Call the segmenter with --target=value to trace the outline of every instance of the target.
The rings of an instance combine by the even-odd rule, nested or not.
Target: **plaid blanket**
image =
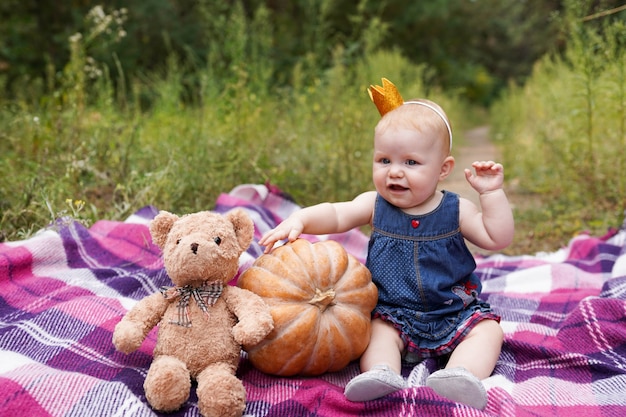
[[[420,382],[438,366],[432,359],[403,371],[412,387],[368,403],[351,403],[343,397],[343,386],[359,372],[356,362],[341,371],[314,378],[283,378],[263,374],[254,368],[243,353],[238,373],[247,390],[247,416],[340,416],[357,415],[380,416],[626,416],[626,229],[622,229],[600,238],[581,234],[555,253],[520,256],[477,256],[478,271],[484,285],[484,297],[500,313],[506,337],[503,350],[493,375],[484,382],[488,390],[488,406],[483,412],[444,400]],[[138,351],[128,355],[117,352],[110,341],[114,326],[137,300],[171,283],[163,269],[159,249],[152,244],[146,223],[158,212],[154,207],[145,207],[123,222],[99,221],[89,228],[64,218],[27,240],[0,244],[0,416],[158,416],[147,404],[142,387],[157,334],[153,330]],[[299,207],[276,188],[259,185],[241,186],[219,197],[214,210],[222,213],[234,207],[245,207],[256,225],[256,238]],[[337,240],[358,258],[365,260],[367,237],[356,230],[346,234],[305,238]],[[194,392],[183,408],[170,416],[198,416],[197,401]],[[241,258],[240,272],[262,253],[255,242]]]

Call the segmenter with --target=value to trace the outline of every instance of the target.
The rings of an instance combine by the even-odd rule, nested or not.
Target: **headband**
[[[369,96],[376,106],[381,116],[383,116],[390,111],[404,104],[414,104],[423,106],[428,108],[435,112],[443,121],[449,133],[449,137],[450,151],[452,148],[452,132],[451,127],[444,114],[434,106],[426,102],[418,101],[412,101],[404,102],[395,85],[386,78],[382,78],[382,87],[371,85],[368,89]]]

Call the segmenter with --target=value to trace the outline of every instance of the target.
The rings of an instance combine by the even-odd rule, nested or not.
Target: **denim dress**
[[[417,355],[421,358],[441,356],[450,353],[479,321],[490,318],[499,321],[499,317],[493,313],[489,304],[480,301],[481,282],[474,273],[476,264],[460,232],[459,219],[459,195],[443,190],[443,197],[438,207],[428,214],[410,216],[377,195],[366,264],[379,291],[378,303],[372,317],[384,319],[398,329],[407,351]]]

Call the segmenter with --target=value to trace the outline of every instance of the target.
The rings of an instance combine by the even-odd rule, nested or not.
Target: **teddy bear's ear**
[[[156,245],[163,249],[169,233],[173,225],[179,218],[177,215],[170,213],[166,211],[161,211],[151,222],[149,226],[153,241]]]
[[[234,209],[225,214],[225,216],[233,225],[241,251],[247,250],[252,241],[254,234],[254,225],[248,214],[242,209]]]

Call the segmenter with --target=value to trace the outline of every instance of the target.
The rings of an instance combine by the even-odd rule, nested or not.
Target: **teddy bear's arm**
[[[234,326],[232,330],[235,340],[243,346],[253,346],[257,344],[267,336],[273,329],[274,325],[269,306],[257,295],[248,290],[232,286],[228,286],[223,295],[230,311],[238,318],[238,323]]]
[[[169,303],[161,293],[155,293],[140,300],[122,319],[115,327],[113,335],[113,343],[118,350],[125,353],[129,353],[139,348],[146,336],[159,322],[162,318]]]

